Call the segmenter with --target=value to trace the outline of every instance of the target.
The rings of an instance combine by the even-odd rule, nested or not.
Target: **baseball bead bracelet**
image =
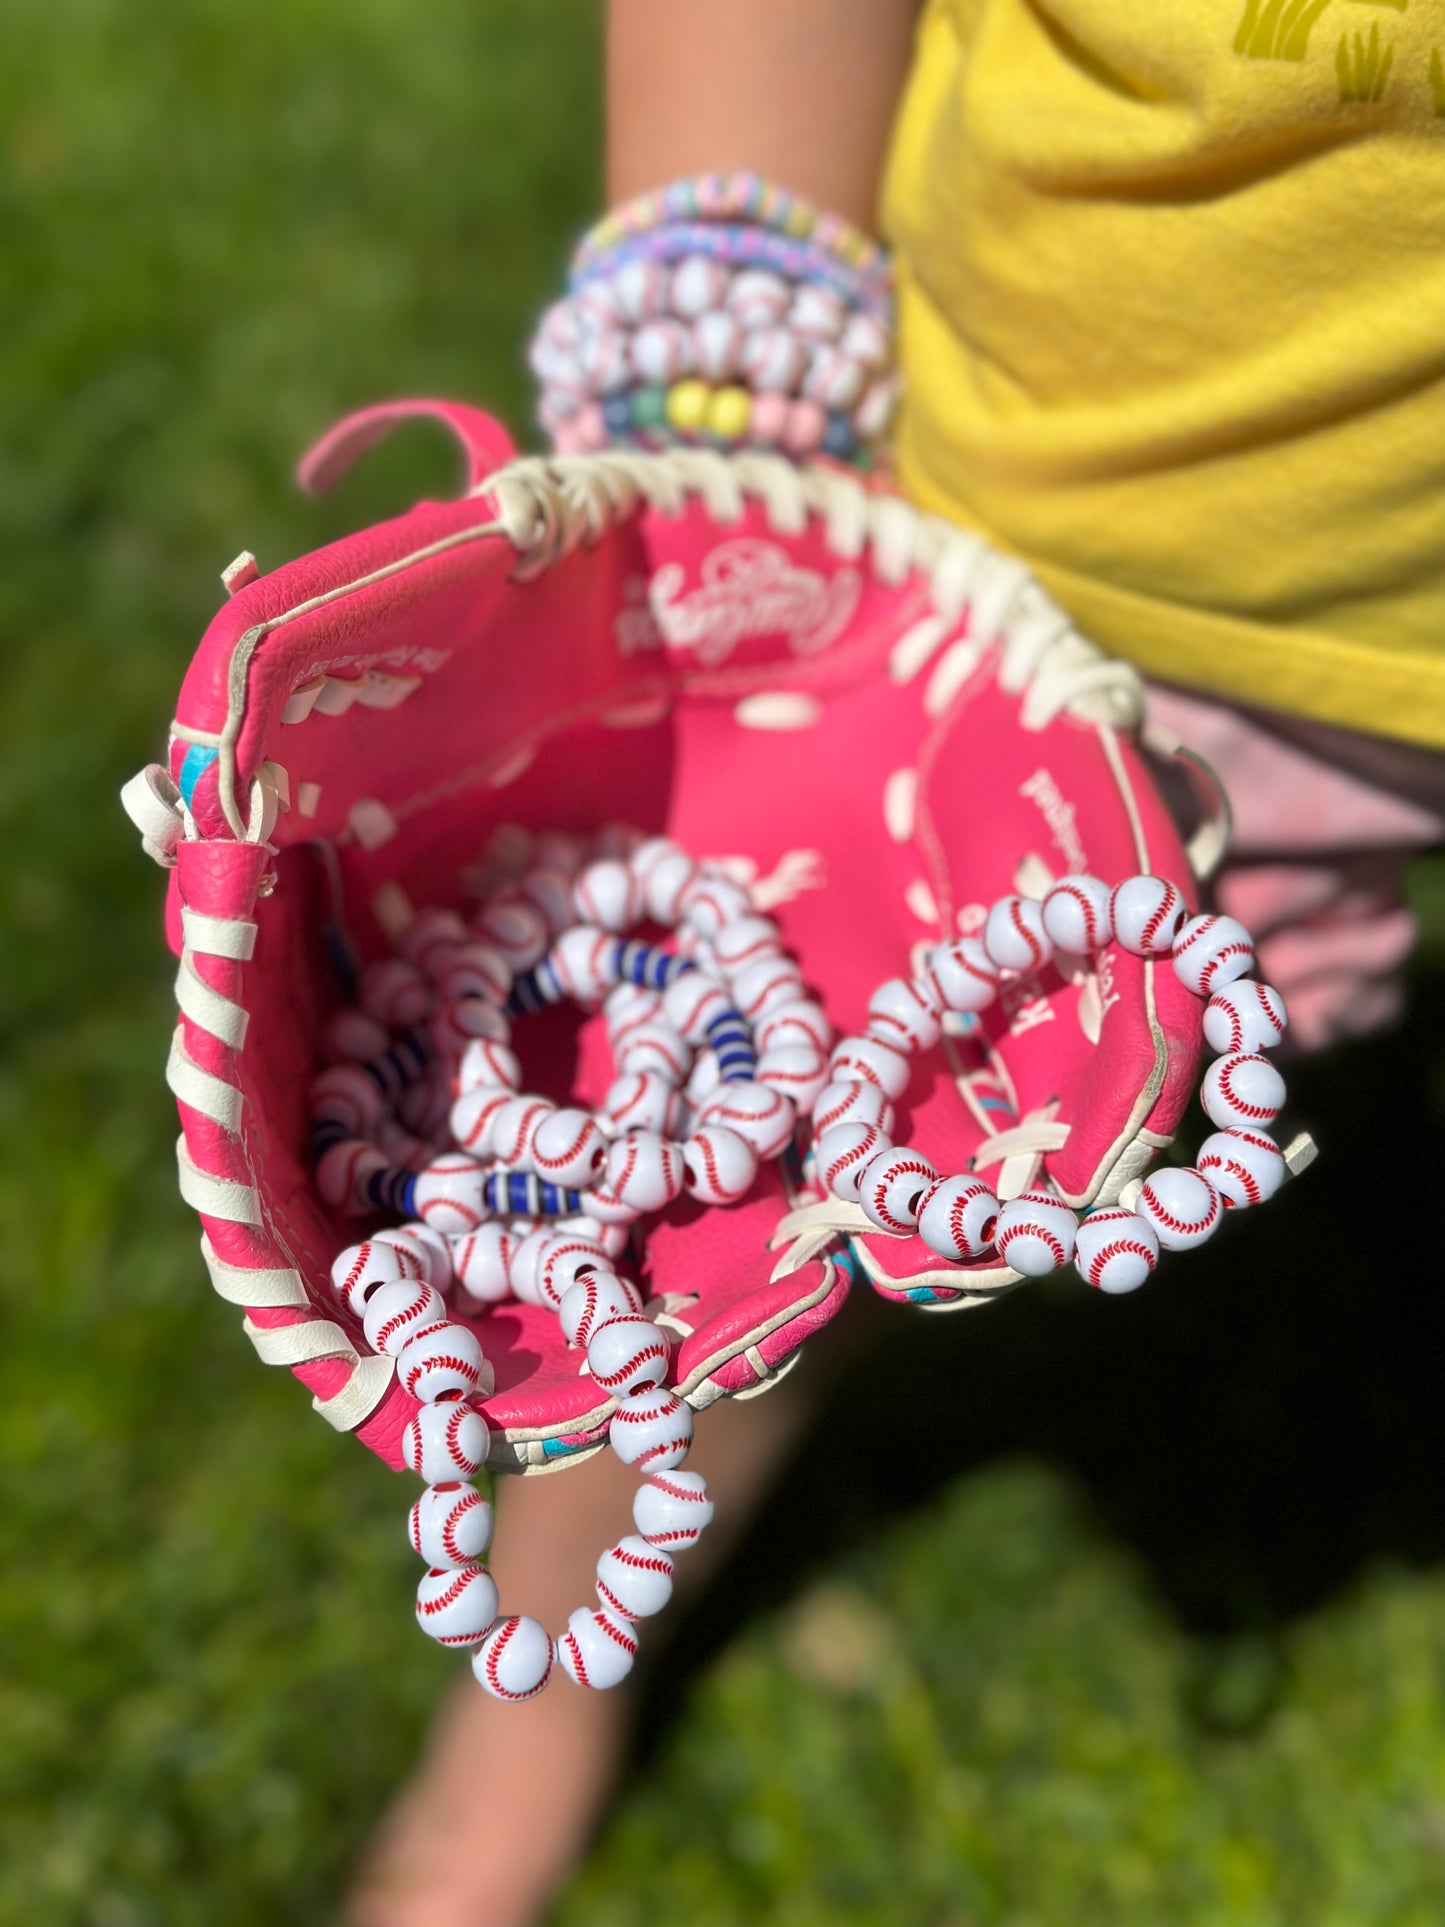
[[[553,841],[547,862],[505,882],[467,923],[451,911],[423,911],[405,930],[396,956],[362,974],[359,1005],[332,1018],[325,1039],[336,1062],[312,1084],[319,1181],[325,1195],[358,1211],[395,1208],[419,1219],[381,1231],[336,1258],[332,1287],[421,1408],[405,1434],[404,1456],[428,1483],[409,1516],[412,1545],[429,1563],[416,1597],[419,1624],[444,1644],[474,1647],[477,1678],[499,1698],[527,1698],[546,1684],[554,1654],[580,1684],[611,1686],[631,1667],[637,1619],[661,1608],[671,1590],[671,1551],[694,1540],[712,1513],[702,1480],[677,1470],[691,1440],[691,1411],[666,1383],[672,1358],[664,1330],[643,1315],[641,1293],[616,1269],[632,1219],[687,1190],[708,1204],[732,1203],[749,1189],[760,1162],[791,1142],[796,1116],[823,1084],[831,1033],[771,920],[758,915],[746,891],[662,839],[613,829],[591,853]],[[610,1447],[644,1475],[633,1513],[638,1532],[604,1552],[597,1569],[598,1607],[577,1609],[555,1645],[534,1619],[502,1615],[485,1561],[492,1509],[471,1479],[488,1455],[486,1422],[468,1401],[482,1386],[487,1367],[471,1326],[449,1316],[445,1296],[455,1288],[472,1313],[508,1295],[556,1310],[568,1344],[585,1350],[587,1373],[619,1403],[607,1430]],[[522,1068],[510,1045],[512,1021],[565,996],[604,1010],[619,1077],[596,1114],[519,1092]],[[621,935],[643,916],[678,931],[675,952]],[[385,1161],[406,1149],[417,1169]]]
[[[864,1034],[842,1038],[829,1059],[830,1080],[814,1111],[816,1178],[844,1207],[839,1227],[919,1237],[941,1260],[972,1263],[991,1253],[1024,1276],[1042,1275],[1073,1261],[1087,1282],[1111,1294],[1134,1290],[1152,1273],[1162,1249],[1192,1249],[1214,1234],[1227,1208],[1259,1204],[1274,1195],[1286,1177],[1286,1157],[1268,1131],[1286,1100],[1283,1079],[1263,1052],[1281,1039],[1288,1019],[1279,992],[1246,976],[1255,961],[1249,932],[1232,917],[1208,914],[1188,918],[1182,893],[1165,879],[1141,874],[1111,887],[1091,875],[1062,878],[1041,900],[1004,896],[989,909],[980,938],[967,937],[936,948],[922,977],[887,981],[874,993]],[[1203,1143],[1194,1166],[1165,1168],[1123,1189],[1130,1202],[1092,1210],[1082,1218],[1044,1186],[1003,1201],[973,1173],[944,1177],[925,1155],[892,1142],[893,1105],[907,1090],[913,1056],[937,1043],[946,1013],[981,1013],[1009,980],[1042,969],[1056,952],[1092,955],[1113,939],[1135,955],[1169,960],[1181,982],[1206,1001],[1202,1031],[1217,1056],[1202,1078],[1200,1102],[1216,1130]]]

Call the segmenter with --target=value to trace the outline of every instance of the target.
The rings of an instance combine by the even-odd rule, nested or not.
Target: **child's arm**
[[[886,146],[910,58],[916,0],[611,0],[608,40],[608,196],[613,203],[680,177],[707,171],[741,169],[760,173],[871,230],[875,229],[878,188]]]

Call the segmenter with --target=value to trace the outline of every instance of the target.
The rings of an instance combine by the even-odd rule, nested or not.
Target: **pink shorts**
[[[1403,895],[1403,874],[1412,857],[1445,839],[1445,753],[1218,702],[1171,687],[1151,687],[1151,717],[1212,765],[1232,802],[1235,826],[1228,853],[1213,885],[1219,908],[1238,917],[1256,936],[1262,973],[1288,1000],[1291,1044],[1306,1051],[1373,1031],[1395,1018],[1404,1000],[1404,966],[1416,939],[1416,924]]]

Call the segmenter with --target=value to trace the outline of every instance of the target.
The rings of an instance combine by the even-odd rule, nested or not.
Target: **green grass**
[[[590,5],[202,0],[187,8],[14,0],[0,92],[6,352],[0,371],[0,630],[4,630],[0,901],[0,1922],[128,1927],[320,1920],[456,1666],[411,1631],[396,1479],[314,1419],[292,1381],[261,1369],[206,1283],[173,1176],[174,1115],[161,1079],[172,1009],[159,925],[161,886],[114,802],[119,783],[158,750],[183,665],[218,597],[217,571],[244,545],[268,565],[450,482],[449,455],[422,430],[379,454],[334,504],[303,505],[287,483],[297,449],[342,409],[391,393],[459,393],[524,419],[521,343],[595,197],[597,30]],[[1258,1228],[1130,1302],[1105,1306],[1061,1285],[954,1322],[878,1315],[823,1437],[803,1451],[774,1506],[653,1676],[629,1790],[560,1913],[564,1922],[1190,1923],[1436,1923],[1445,1909],[1445,1441],[1435,1367],[1445,1338],[1432,1186],[1441,1151],[1441,873],[1424,871],[1437,940],[1411,1029],[1378,1051],[1349,1053],[1304,1080],[1300,1103],[1326,1140],[1388,1172],[1399,1225],[1377,1230],[1372,1191],[1342,1213],[1328,1166]]]

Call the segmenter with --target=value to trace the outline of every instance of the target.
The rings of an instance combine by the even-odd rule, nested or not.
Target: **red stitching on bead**
[[[1237,941],[1226,946],[1206,964],[1203,974],[1202,990],[1207,994],[1212,991],[1214,977],[1221,966],[1233,957],[1242,956],[1253,957],[1252,947],[1249,943]]]
[[[673,1569],[671,1561],[666,1559],[647,1558],[629,1551],[619,1544],[611,1549],[611,1555],[630,1569],[653,1572],[666,1577],[672,1577]]]
[[[466,1378],[469,1387],[474,1387],[477,1382],[477,1371],[471,1362],[449,1354],[435,1354],[426,1360],[414,1362],[407,1376],[406,1389],[413,1397],[417,1396],[415,1386],[422,1375],[430,1370],[451,1368]]]
[[[609,1638],[631,1656],[635,1656],[637,1649],[637,1640],[629,1636],[623,1628],[615,1627],[607,1617],[599,1613],[593,1613],[594,1621],[604,1633]]]
[[[1258,1122],[1271,1122],[1277,1112],[1272,1107],[1248,1103],[1235,1094],[1231,1086],[1234,1071],[1237,1067],[1226,1061],[1220,1069],[1218,1082],[1220,1090],[1232,1106],[1245,1117]]]
[[[652,1475],[652,1483],[670,1496],[691,1503],[706,1503],[706,1492],[698,1492],[671,1482],[662,1474]]]
[[[1228,1172],[1237,1178],[1245,1192],[1248,1203],[1259,1204],[1262,1195],[1257,1181],[1243,1164],[1218,1154],[1212,1154],[1200,1162],[1199,1168],[1202,1172],[1207,1169],[1217,1169]],[[1232,1202],[1225,1197],[1225,1204]]]
[[[610,1390],[623,1383],[641,1365],[651,1359],[667,1359],[667,1347],[662,1344],[651,1344],[636,1352],[628,1363],[616,1373],[604,1375],[593,1372],[594,1381],[604,1389]]]
[[[462,1518],[479,1504],[486,1503],[479,1492],[472,1492],[464,1495],[450,1510],[442,1523],[442,1543],[451,1558],[460,1562],[469,1556],[462,1553],[455,1539],[456,1530]]]
[[[1181,906],[1178,894],[1171,882],[1161,880],[1164,894],[1160,903],[1144,924],[1139,940],[1142,948],[1149,949],[1158,931],[1171,914],[1177,915]]]
[[[1184,1233],[1201,1232],[1213,1226],[1217,1219],[1220,1208],[1218,1194],[1210,1187],[1212,1202],[1209,1215],[1206,1219],[1190,1221],[1179,1219],[1164,1207],[1152,1190],[1146,1186],[1142,1195],[1147,1198],[1151,1214],[1169,1229]]]
[[[575,1634],[569,1630],[563,1637],[558,1646],[567,1646],[572,1662],[572,1668],[579,1683],[585,1686],[590,1684],[580,1646]]]
[[[1124,1254],[1136,1255],[1144,1259],[1147,1269],[1152,1272],[1156,1259],[1150,1248],[1139,1241],[1119,1239],[1101,1248],[1090,1262],[1088,1276],[1090,1284],[1096,1287],[1100,1285],[1103,1269],[1114,1256]]]
[[[1033,966],[1037,967],[1043,962],[1043,952],[1038,940],[1022,918],[1022,899],[1010,898],[1008,902],[1008,914],[1015,931],[1024,941],[1028,947]]]
[[[474,1579],[480,1574],[485,1574],[486,1568],[479,1563],[460,1569],[446,1588],[439,1594],[425,1600],[417,1599],[417,1612],[427,1618],[447,1608],[461,1598]]]
[[[1055,887],[1053,894],[1063,895],[1074,901],[1082,911],[1085,919],[1085,941],[1091,950],[1098,947],[1100,940],[1096,908],[1090,897],[1077,885],[1070,883],[1061,883]]]
[[[1006,1256],[1008,1244],[1016,1237],[1024,1235],[1034,1236],[1046,1244],[1060,1267],[1065,1263],[1064,1249],[1061,1240],[1045,1226],[1037,1223],[1021,1223],[1008,1226],[998,1239],[998,1248],[1001,1256]]]

